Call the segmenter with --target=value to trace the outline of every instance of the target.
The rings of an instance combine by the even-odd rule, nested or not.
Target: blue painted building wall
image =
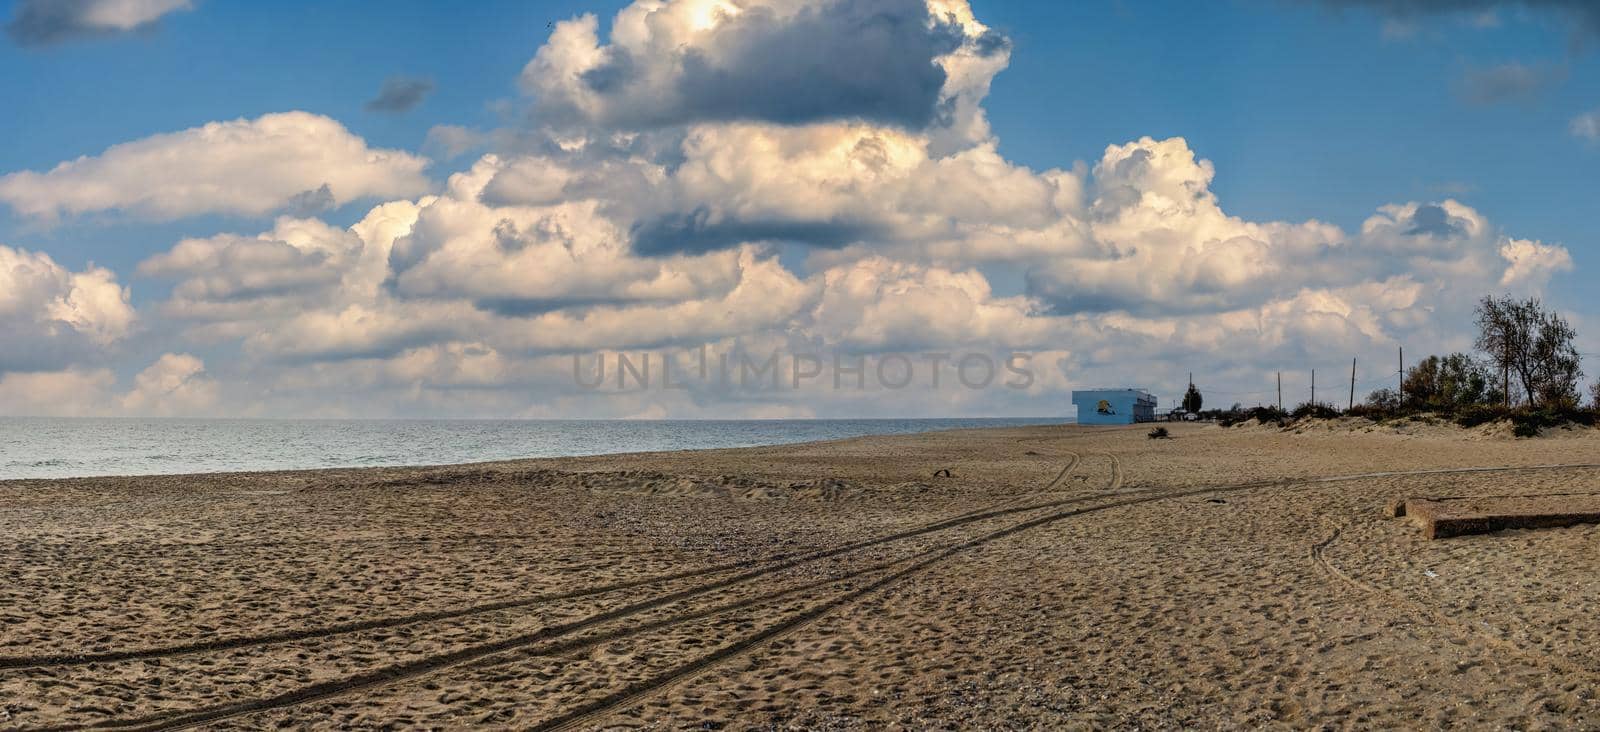
[[[1077,423],[1085,425],[1115,425],[1154,421],[1157,404],[1156,397],[1140,389],[1102,389],[1072,391],[1072,403],[1077,406]]]

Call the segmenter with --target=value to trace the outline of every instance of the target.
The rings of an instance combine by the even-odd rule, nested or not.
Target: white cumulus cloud
[[[206,374],[203,362],[192,355],[167,353],[139,373],[128,391],[117,392],[117,378],[110,369],[73,367],[58,370],[0,373],[0,416],[202,416],[214,414],[220,395],[220,384]]]
[[[167,353],[137,375],[132,390],[120,397],[120,405],[125,413],[166,416],[201,415],[208,413],[217,403],[220,386],[206,374],[203,360],[188,354]]]
[[[604,37],[594,16],[560,23],[521,75],[533,102],[532,125],[497,131],[437,128],[432,144],[447,154],[490,149],[430,196],[421,157],[370,148],[330,119],[295,113],[147,138],[46,172],[0,178],[0,199],[36,218],[113,209],[161,219],[203,212],[283,213],[264,231],[187,238],[142,262],[138,274],[173,286],[158,311],[184,338],[241,353],[234,373],[210,373],[197,357],[172,352],[147,368],[119,395],[107,375],[59,358],[39,365],[38,389],[83,388],[122,412],[500,416],[783,416],[1064,412],[1070,388],[1108,384],[1177,387],[1180,364],[1199,364],[1237,394],[1206,396],[1214,403],[1269,401],[1251,393],[1283,369],[1287,382],[1328,360],[1391,358],[1397,344],[1416,351],[1468,348],[1471,305],[1487,291],[1539,289],[1574,263],[1562,245],[1511,236],[1481,211],[1453,199],[1381,205],[1355,231],[1321,221],[1249,219],[1226,209],[1212,188],[1221,171],[1181,137],[1111,143],[1097,159],[1039,171],[1007,159],[984,119],[982,100],[1012,50],[959,0],[639,0],[620,11]],[[711,358],[784,352],[921,359],[929,353],[1033,354],[1034,379],[1020,390],[836,390],[822,377],[798,389],[737,390],[699,382],[674,391],[608,387],[591,394],[574,384],[572,357],[644,353],[690,372],[703,349]],[[12,310],[0,289],[0,322],[104,345],[125,336],[133,315],[108,272],[69,273],[22,254],[28,265]],[[319,210],[369,196],[390,198],[347,229],[311,217]]]
[[[208,213],[261,215],[320,198],[337,205],[361,198],[416,195],[430,186],[423,172],[428,160],[402,151],[372,148],[333,119],[304,112],[287,112],[205,125],[115,145],[100,154],[63,162],[47,172],[22,171],[0,177],[0,200],[25,216],[45,219],[114,209],[153,219],[172,219]]]
[[[1509,263],[1499,283],[1506,286],[1540,286],[1556,273],[1570,270],[1574,267],[1570,254],[1565,248],[1536,241],[1510,239],[1500,247],[1499,253]]]
[[[0,341],[6,345],[0,352],[0,372],[57,368],[99,352],[127,336],[136,319],[127,289],[118,284],[112,271],[92,266],[76,273],[56,263],[49,255],[0,245]]]
[[[608,43],[600,43],[598,19],[591,14],[560,23],[523,72],[522,86],[535,97],[542,117],[557,124],[643,130],[702,121],[764,121],[790,125],[851,118],[917,129],[933,127],[961,130],[958,136],[979,140],[987,131],[978,102],[987,91],[989,79],[1007,63],[1010,42],[977,22],[965,2],[910,0],[679,0],[675,2],[637,2],[621,10],[611,24]]]
[[[172,250],[149,258],[139,265],[139,274],[155,277],[179,278],[166,309],[169,314],[186,319],[214,319],[297,311],[309,303],[326,304],[338,289],[346,273],[357,265],[364,245],[355,233],[327,225],[317,219],[279,218],[273,230],[252,237],[229,234],[180,241]]]

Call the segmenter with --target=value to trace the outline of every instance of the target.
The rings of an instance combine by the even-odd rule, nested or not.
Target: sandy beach
[[[1172,425],[1173,440],[1146,440],[1145,428],[1034,427],[933,433],[763,448],[526,461],[451,467],[0,482],[0,729],[353,727],[590,729],[1127,728],[1600,728],[1600,525],[1513,531],[1432,541],[1382,510],[1393,498],[1600,492],[1600,432],[1573,429],[1534,439],[1410,423],[1359,429]]]

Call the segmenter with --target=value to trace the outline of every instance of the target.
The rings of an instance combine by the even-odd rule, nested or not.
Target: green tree
[[[1487,367],[1480,361],[1467,354],[1458,352],[1447,355],[1440,360],[1438,377],[1440,406],[1451,408],[1461,408],[1484,402],[1489,390],[1490,377]]]
[[[1399,408],[1401,401],[1398,394],[1392,389],[1385,387],[1373,391],[1366,397],[1365,404],[1377,409],[1391,412]]]
[[[1182,406],[1186,412],[1196,413],[1200,412],[1203,404],[1202,396],[1195,386],[1191,382],[1183,399]]]
[[[1420,360],[1407,371],[1402,382],[1401,391],[1404,397],[1404,406],[1414,409],[1425,409],[1435,406],[1440,399],[1439,358],[1431,355]]]
[[[1426,409],[1448,412],[1483,402],[1489,390],[1489,375],[1486,367],[1468,354],[1453,353],[1443,357],[1427,356],[1407,371],[1403,384],[1404,406],[1414,409]]]

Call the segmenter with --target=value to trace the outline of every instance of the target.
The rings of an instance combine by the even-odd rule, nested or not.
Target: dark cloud
[[[473,305],[481,310],[505,317],[531,317],[573,308],[587,308],[601,306],[619,306],[641,304],[668,304],[668,300],[654,300],[622,297],[618,296],[597,296],[591,297],[538,298],[534,297],[498,297],[476,298],[472,300]]]
[[[796,124],[837,117],[853,117],[920,128],[933,121],[945,75],[934,59],[959,47],[959,33],[939,24],[929,29],[924,0],[845,0],[802,13],[794,22],[777,22],[767,13],[751,13],[746,31],[737,34],[732,63],[713,66],[695,52],[685,56],[680,88],[687,107],[702,118],[723,119],[754,117],[773,122]]]
[[[542,100],[541,113],[559,121],[586,121],[633,129],[664,127],[698,121],[762,120],[787,125],[834,119],[859,119],[920,129],[935,121],[945,73],[934,59],[959,47],[964,41],[959,27],[931,20],[924,0],[832,0],[810,6],[791,17],[781,17],[769,8],[757,6],[722,21],[705,47],[680,48],[673,59],[636,58],[621,46],[608,46],[608,61],[581,74],[588,91],[605,99],[607,119],[589,120],[566,100]],[[1008,48],[1009,41],[992,32],[979,45],[991,54]],[[674,71],[668,76],[652,75],[652,69],[669,62]]]
[[[324,348],[310,348],[303,351],[291,349],[267,354],[273,362],[294,365],[374,359],[390,359],[410,350],[453,340],[458,336],[453,329],[443,324],[429,324],[406,332],[375,337],[366,341],[342,343]]]
[[[997,53],[1010,52],[1012,45],[1010,39],[1003,34],[993,30],[986,30],[978,39],[976,43],[976,49],[982,56],[992,56]]]
[[[618,93],[638,76],[639,72],[631,54],[619,48],[614,50],[605,64],[588,70],[581,74],[581,79],[590,90],[600,94],[611,94]]]
[[[1463,228],[1455,222],[1444,208],[1436,205],[1424,205],[1418,207],[1411,219],[1409,228],[1403,232],[1406,236],[1429,235],[1443,237],[1451,237],[1463,233]]]
[[[207,240],[191,240],[179,250],[147,259],[139,265],[138,272],[147,277],[178,279],[168,313],[188,318],[205,320],[221,306],[237,303],[293,298],[307,303],[326,296],[339,285],[348,268],[350,253],[316,248],[301,248],[279,239],[230,235],[220,235]],[[327,243],[348,247],[357,243],[353,234],[334,230],[334,235],[349,239]]]
[[[1028,295],[1042,303],[1050,314],[1101,314],[1118,311],[1127,311],[1137,307],[1141,302],[1122,293],[1109,293],[1085,290],[1064,282],[1052,273],[1031,269],[1024,273],[1025,290]]]
[[[420,104],[434,89],[434,82],[428,79],[396,76],[385,80],[377,96],[364,105],[368,111],[398,114],[408,112]]]
[[[64,42],[116,35],[151,28],[165,13],[188,7],[189,3],[178,0],[135,0],[121,12],[130,19],[119,25],[96,20],[94,11],[103,10],[107,0],[17,0],[11,21],[6,25],[6,33],[19,45],[29,47],[48,46]]]
[[[309,217],[329,210],[335,207],[336,201],[329,184],[325,183],[318,188],[304,191],[293,196],[286,202],[286,211],[291,215],[299,217]]]
[[[1590,33],[1600,33],[1600,1],[1594,0],[1320,0],[1326,5],[1343,8],[1368,8],[1393,17],[1404,18],[1414,18],[1431,15],[1487,11],[1502,8],[1523,8],[1558,12],[1569,16],[1578,23],[1581,28]]]
[[[678,254],[697,254],[729,248],[750,242],[796,242],[822,248],[840,248],[852,243],[876,237],[884,233],[868,223],[849,221],[736,220],[717,220],[708,210],[701,208],[689,213],[659,217],[635,226],[632,232],[632,247],[635,253],[644,256],[658,256]]]
[[[1467,101],[1478,104],[1492,104],[1533,98],[1546,87],[1556,84],[1565,78],[1564,69],[1557,67],[1546,67],[1530,66],[1518,63],[1510,63],[1486,68],[1467,70],[1459,85],[1459,93]]]
[[[1089,283],[1067,276],[1067,272],[1047,267],[1032,267],[1023,274],[1025,293],[1045,306],[1047,312],[1055,315],[1125,313],[1139,317],[1165,317],[1222,312],[1263,296],[1262,290],[1251,288],[1230,289],[1202,281],[1184,282],[1180,290],[1159,298],[1152,298],[1138,286],[1129,286],[1115,282]]]

